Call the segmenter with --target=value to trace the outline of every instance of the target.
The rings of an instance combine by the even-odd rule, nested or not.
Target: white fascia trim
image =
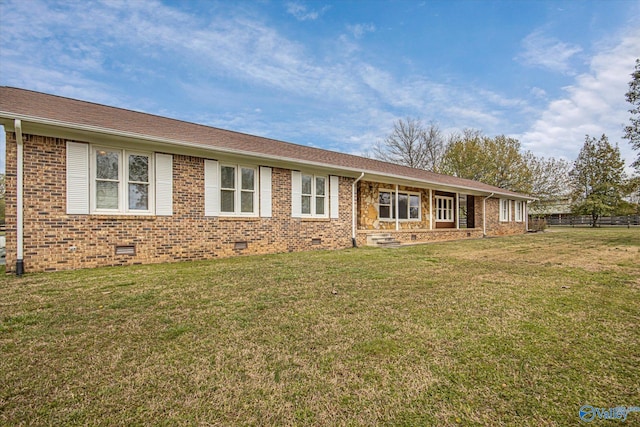
[[[454,186],[431,181],[412,178],[400,175],[379,173],[381,172],[339,166],[320,162],[306,161],[287,157],[271,155],[247,151],[217,147],[167,138],[154,137],[133,132],[120,131],[96,126],[77,124],[25,115],[13,114],[8,112],[0,111],[0,118],[16,119],[49,126],[55,126],[75,130],[98,133],[126,138],[135,139],[153,143],[161,143],[197,149],[231,155],[239,155],[268,160],[278,161],[291,164],[303,169],[309,166],[336,171],[347,172],[355,178],[362,172],[372,176],[378,176],[383,178],[396,180],[405,185],[417,184],[421,186],[428,185],[451,190],[464,190],[469,191],[476,195],[495,194],[504,196],[519,200],[534,200],[534,198],[514,195],[509,193],[495,192],[464,186]]]

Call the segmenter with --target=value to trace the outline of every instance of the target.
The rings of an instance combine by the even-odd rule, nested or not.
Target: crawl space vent
[[[117,245],[115,248],[115,254],[118,255],[135,255],[135,246],[133,245]]]
[[[239,242],[235,242],[234,246],[234,250],[240,250],[247,249],[248,245],[249,244],[245,241],[241,241]]]
[[[322,241],[321,242],[321,238],[312,238],[312,242],[311,240],[312,245],[320,245]]]

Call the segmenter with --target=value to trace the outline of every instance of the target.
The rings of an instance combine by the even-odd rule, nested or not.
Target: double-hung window
[[[515,220],[518,222],[522,222],[524,218],[524,202],[522,201],[516,201],[515,204]]]
[[[302,174],[301,177],[301,214],[304,215],[319,217],[325,217],[327,213],[327,178],[328,177]]]
[[[311,219],[318,218],[322,219],[339,218],[340,214],[339,197],[339,192],[340,180],[338,176],[317,175],[303,171],[291,170],[291,214],[292,218],[307,218]]]
[[[398,212],[398,218],[402,220],[420,220],[420,195],[416,193],[398,192],[397,198]],[[393,191],[383,191],[385,190],[379,192],[379,219],[385,219],[392,220],[396,218],[396,193]]]
[[[127,150],[95,147],[92,151],[92,185],[93,189],[91,203],[93,212],[100,213],[151,213],[153,204],[152,167],[152,154],[133,152]]]
[[[236,165],[221,165],[220,170],[220,213],[227,215],[256,215],[257,202],[256,179],[257,174],[255,168]]]
[[[441,222],[454,222],[454,198],[445,196],[435,196],[435,205],[436,221]]]
[[[169,216],[173,214],[173,156],[168,154],[131,151],[124,148],[97,146],[82,142],[66,141],[66,210],[68,214],[79,215],[93,214],[136,215],[150,215]]]
[[[502,222],[506,222],[510,221],[511,217],[511,205],[510,200],[506,199],[500,199],[500,221]]]
[[[380,191],[379,196],[379,219],[391,219],[395,218],[395,193],[388,191]]]

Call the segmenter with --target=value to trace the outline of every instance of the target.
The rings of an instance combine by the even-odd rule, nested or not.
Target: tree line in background
[[[420,120],[413,118],[395,121],[393,132],[375,145],[371,154],[377,159],[407,166],[474,180],[535,197],[531,207],[534,212],[545,213],[560,201],[570,199],[573,213],[591,216],[593,227],[600,216],[640,214],[640,176],[627,177],[617,144],[611,145],[605,134],[598,139],[586,134],[584,145],[572,165],[562,159],[539,157],[528,151],[523,150],[519,140],[502,135],[491,137],[483,135],[481,131],[471,129],[445,136],[434,122],[424,126]],[[630,125],[624,127],[624,137],[639,154],[631,165],[640,174],[640,59],[636,59],[635,67],[625,98],[632,105]],[[5,175],[0,173],[0,223],[4,225],[5,213]]]
[[[471,129],[445,136],[436,123],[430,123],[425,126],[418,118],[395,121],[393,130],[386,138],[375,145],[370,154],[376,159],[430,171],[474,180],[537,198],[531,205],[531,210],[542,214],[549,213],[560,202],[570,200],[572,213],[582,215],[591,215],[594,227],[600,216],[640,214],[640,176],[628,177],[617,144],[612,145],[604,133],[599,139],[586,135],[584,144],[577,158],[572,164],[562,159],[540,157],[522,149],[519,140],[502,135],[490,137],[477,130]],[[626,126],[624,138],[628,139],[634,149],[640,151],[640,60],[638,58],[626,96],[627,101],[632,104],[630,126]],[[640,153],[632,165],[640,173]]]

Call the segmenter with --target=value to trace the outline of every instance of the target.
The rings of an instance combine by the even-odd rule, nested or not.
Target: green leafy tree
[[[525,152],[524,156],[531,175],[531,195],[537,198],[531,205],[531,211],[540,214],[548,214],[553,213],[553,209],[568,199],[570,191],[569,178],[569,174],[571,167],[568,161],[561,159],[538,157],[529,152]]]
[[[454,134],[450,135],[441,164],[441,171],[446,174],[474,180],[481,181],[487,175],[485,163],[487,158],[484,148],[483,137],[480,131],[472,129],[465,129],[462,134]]]
[[[610,144],[604,133],[598,141],[595,137],[586,136],[584,144],[573,166],[570,176],[572,191],[572,210],[577,214],[590,215],[592,219],[592,226],[596,228],[598,217],[614,212],[620,206],[626,187],[624,168],[624,162],[621,158],[619,148]]]
[[[615,215],[636,215],[640,214],[640,176],[634,176],[626,181],[625,185],[624,194],[626,195],[623,201],[621,206],[616,210]]]
[[[444,173],[463,178],[472,179],[505,189],[530,194],[532,190],[531,180],[532,176],[518,140],[501,135],[494,138],[484,136],[477,130],[466,130],[460,135],[452,135],[447,145],[440,170]]]
[[[625,127],[625,133],[624,138],[629,140],[630,143],[634,149],[640,151],[640,59],[636,59],[635,71],[631,74],[632,79],[629,83],[629,90],[626,94],[626,100],[634,106],[629,111],[631,114],[630,120],[631,124]],[[637,158],[632,164],[640,173],[640,152]]]

